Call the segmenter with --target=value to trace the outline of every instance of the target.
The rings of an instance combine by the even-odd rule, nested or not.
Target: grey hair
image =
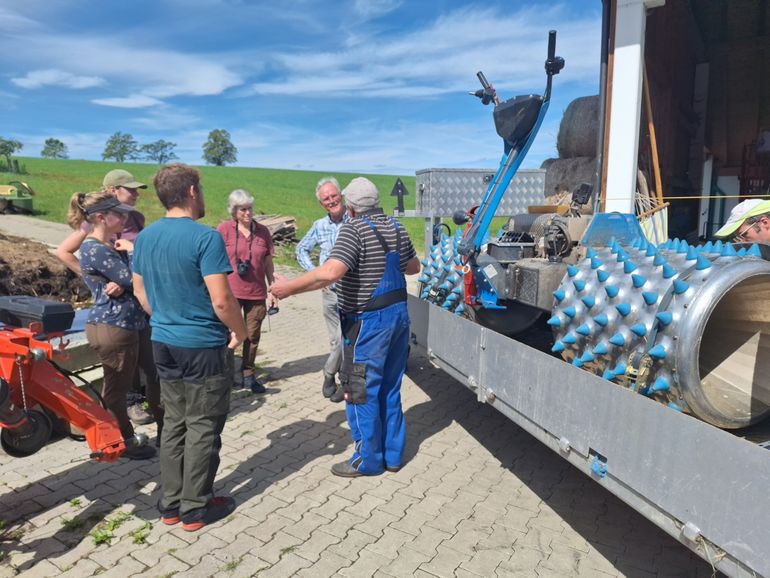
[[[320,179],[317,184],[315,191],[316,197],[320,202],[320,188],[327,184],[332,184],[336,188],[338,192],[341,192],[341,188],[336,178],[331,176],[327,176]]]
[[[246,191],[242,189],[236,189],[231,192],[228,197],[227,206],[229,214],[234,217],[236,208],[240,206],[249,205],[253,206],[254,198]]]

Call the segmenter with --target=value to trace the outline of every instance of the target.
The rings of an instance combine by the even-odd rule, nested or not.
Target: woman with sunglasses
[[[146,438],[136,437],[126,406],[127,394],[133,384],[139,353],[140,332],[147,327],[146,316],[132,292],[132,275],[127,254],[118,251],[110,240],[124,228],[128,215],[134,208],[120,202],[112,193],[106,192],[76,193],[71,197],[67,220],[78,227],[84,222],[91,224],[91,231],[81,244],[79,263],[83,280],[92,294],[93,303],[87,319],[86,336],[91,347],[97,354],[102,364],[104,374],[102,396],[105,406],[115,417],[127,448],[122,455],[132,459],[146,459],[155,455],[156,449],[145,444]],[[120,295],[107,295],[106,287],[111,282],[122,288]]]
[[[259,394],[267,392],[264,386],[256,377],[255,360],[261,333],[261,325],[267,313],[267,309],[275,304],[274,298],[268,294],[268,287],[274,282],[274,267],[273,262],[274,248],[271,235],[268,229],[253,219],[253,197],[243,189],[236,189],[228,196],[228,209],[231,219],[220,224],[217,229],[224,239],[226,250],[233,272],[229,274],[228,281],[233,294],[238,300],[242,309],[247,329],[247,339],[243,341],[242,360],[243,387],[251,389],[253,393]]]

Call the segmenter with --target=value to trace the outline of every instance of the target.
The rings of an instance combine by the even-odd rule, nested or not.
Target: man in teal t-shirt
[[[226,275],[232,272],[221,236],[214,229],[194,222],[205,215],[205,206],[199,171],[183,164],[171,164],[160,169],[154,178],[154,185],[159,199],[166,209],[165,217],[146,228],[136,238],[133,261],[134,293],[151,318],[153,352],[161,384],[161,398],[165,411],[160,458],[162,495],[159,502],[162,522],[171,526],[181,520],[184,531],[195,531],[230,514],[236,506],[231,498],[213,497],[213,483],[219,464],[220,436],[228,414],[233,375],[226,350],[236,348],[246,336],[246,328],[237,302],[230,290]]]

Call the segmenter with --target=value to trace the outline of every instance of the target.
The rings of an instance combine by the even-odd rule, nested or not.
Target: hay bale
[[[579,157],[595,157],[598,125],[599,103],[599,95],[590,96],[577,98],[568,105],[561,122],[557,139],[557,149],[559,153],[559,157],[565,159]]]
[[[541,168],[546,170],[545,183],[545,204],[571,204],[571,193],[582,183],[593,183],[597,159],[588,157],[578,157],[566,159],[547,159],[542,163]]]

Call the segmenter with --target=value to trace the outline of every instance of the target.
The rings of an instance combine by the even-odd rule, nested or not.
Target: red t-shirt
[[[267,296],[267,288],[265,268],[265,258],[274,256],[274,248],[271,235],[267,227],[256,222],[252,222],[251,249],[251,267],[245,276],[238,275],[236,257],[236,237],[237,239],[237,256],[239,260],[244,262],[249,260],[249,238],[238,231],[236,220],[230,220],[220,224],[217,229],[224,239],[226,250],[233,272],[228,277],[228,281],[235,297],[239,299],[252,300],[264,300]]]

